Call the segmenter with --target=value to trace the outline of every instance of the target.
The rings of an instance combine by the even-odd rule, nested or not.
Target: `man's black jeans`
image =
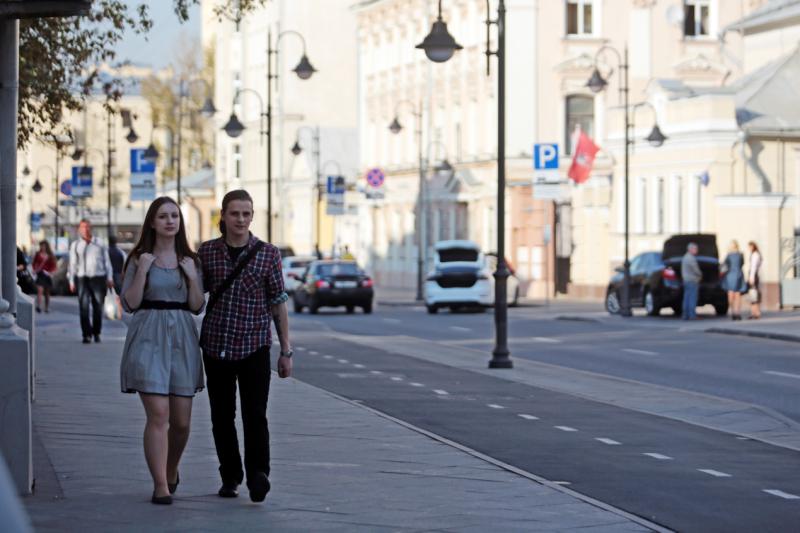
[[[243,423],[245,462],[245,469],[249,480],[255,473],[264,472],[268,477],[270,472],[270,459],[267,405],[271,375],[270,366],[269,347],[264,347],[240,360],[221,360],[204,354],[204,362],[207,379],[207,388],[211,411],[212,430],[220,466],[219,470],[223,482],[241,484],[244,478],[235,423],[237,381],[241,398],[240,402]]]
[[[80,320],[83,338],[90,337],[94,335],[100,335],[102,327],[102,322],[103,304],[107,289],[106,282],[106,278],[102,276],[96,277],[78,277],[76,280],[77,291],[79,300]],[[89,313],[90,304],[92,309],[92,319],[90,322]]]

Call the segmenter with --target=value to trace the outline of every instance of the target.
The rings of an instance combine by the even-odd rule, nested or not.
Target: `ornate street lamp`
[[[438,1],[438,15],[437,19],[433,24],[430,32],[421,43],[415,47],[424,51],[429,60],[439,63],[446,62],[454,55],[455,51],[463,49],[463,47],[455,41],[454,37],[448,32],[447,25],[442,18],[442,0]]]

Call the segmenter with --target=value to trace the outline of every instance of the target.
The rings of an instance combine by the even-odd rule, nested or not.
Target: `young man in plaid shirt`
[[[200,342],[203,352],[212,421],[212,429],[220,466],[222,485],[218,493],[221,497],[236,497],[246,472],[251,501],[262,502],[269,490],[269,433],[266,413],[270,379],[271,319],[275,322],[281,350],[277,365],[280,378],[291,377],[293,352],[289,338],[287,300],[283,285],[280,252],[271,244],[261,242],[248,231],[253,217],[253,201],[245,190],[235,190],[226,194],[222,202],[220,229],[223,237],[203,243],[198,252],[202,263],[205,290],[212,294],[203,324]],[[237,381],[239,390],[245,442],[244,446],[245,458],[243,471],[235,423]],[[221,287],[240,261],[248,262],[226,291],[219,293]]]

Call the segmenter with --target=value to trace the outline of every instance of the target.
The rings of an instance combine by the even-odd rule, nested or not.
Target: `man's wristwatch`
[[[290,358],[293,356],[293,349],[290,348],[290,349],[284,352],[285,351],[280,351],[280,355],[281,357]]]

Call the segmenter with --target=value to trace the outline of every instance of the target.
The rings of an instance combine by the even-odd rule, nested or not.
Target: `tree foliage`
[[[94,0],[89,16],[81,17],[26,19],[20,21],[20,70],[19,93],[18,145],[22,148],[34,137],[65,134],[61,121],[64,112],[83,109],[85,96],[99,89],[104,90],[111,100],[121,97],[118,80],[100,80],[98,66],[103,63],[112,63],[117,59],[116,46],[127,32],[147,33],[152,26],[147,3],[143,1],[130,10],[122,0]],[[189,8],[200,0],[173,0],[176,16],[182,21],[187,20]]]

